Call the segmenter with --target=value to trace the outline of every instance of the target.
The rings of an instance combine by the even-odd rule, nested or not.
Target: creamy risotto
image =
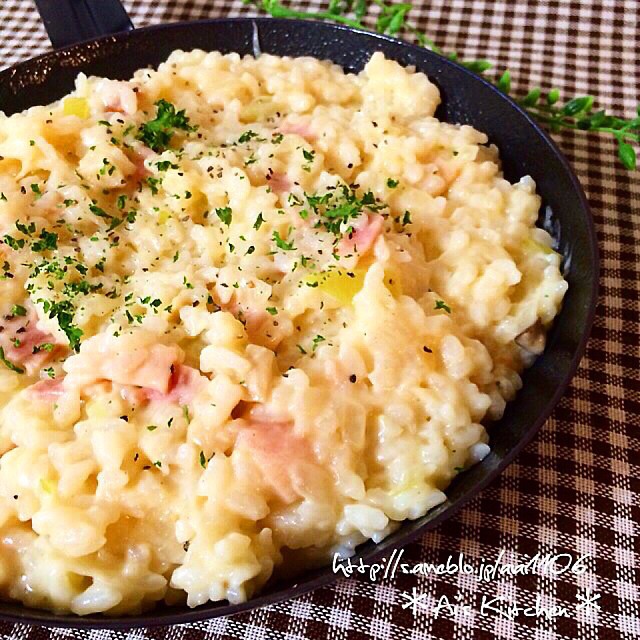
[[[252,596],[276,571],[325,563],[336,553],[348,556],[365,539],[382,540],[401,520],[418,518],[445,499],[444,491],[454,476],[488,452],[484,422],[499,418],[521,384],[519,373],[543,348],[545,330],[557,313],[567,287],[550,235],[535,226],[540,202],[530,177],[512,185],[502,177],[497,152],[481,131],[437,121],[438,90],[425,76],[375,54],[359,76],[311,58],[245,57],[195,51],[174,53],[157,71],[141,70],[128,82],[78,76],[75,92],[59,102],[0,119],[0,447],[0,594],[31,606],[78,613],[136,613],[158,602],[198,604],[227,599],[234,604]]]

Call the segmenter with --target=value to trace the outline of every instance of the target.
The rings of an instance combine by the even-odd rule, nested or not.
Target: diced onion
[[[319,290],[329,295],[342,304],[351,304],[353,298],[361,289],[364,283],[364,278],[366,273],[366,269],[354,269],[353,271],[337,270],[333,270],[310,276],[306,280],[307,283],[313,285],[317,283]]]
[[[63,111],[64,115],[73,115],[86,120],[90,114],[88,102],[85,98],[73,97],[67,97],[63,103]]]

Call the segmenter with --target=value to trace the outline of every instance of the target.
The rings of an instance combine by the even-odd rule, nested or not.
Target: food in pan
[[[2,596],[60,612],[126,614],[149,608],[159,601],[195,605],[225,599],[235,603],[251,597],[276,571],[327,563],[335,554],[348,555],[367,538],[379,542],[403,520],[418,518],[445,499],[444,490],[458,473],[488,453],[486,423],[499,417],[522,383],[519,374],[539,353],[567,288],[550,235],[535,225],[541,200],[530,177],[511,185],[501,174],[498,155],[483,133],[434,118],[440,92],[427,78],[376,53],[358,76],[319,60],[175,52],[157,71],[141,70],[128,82],[78,76],[75,92],[58,102],[0,119],[0,497],[0,588]]]

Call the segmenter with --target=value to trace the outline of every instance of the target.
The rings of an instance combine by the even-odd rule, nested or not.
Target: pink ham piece
[[[51,334],[37,328],[38,317],[32,307],[25,316],[14,316],[0,320],[0,343],[8,360],[17,366],[25,369],[30,376],[39,370],[49,361],[65,349],[62,345],[56,344],[56,338]],[[34,353],[34,349],[45,344],[54,344],[53,350],[49,351],[42,349]]]
[[[278,130],[284,134],[296,134],[303,138],[309,142],[313,141],[315,139],[315,135],[312,130],[308,122],[304,121],[294,122],[288,121],[282,123]]]
[[[204,376],[196,369],[183,365],[176,365],[173,369],[167,393],[162,394],[152,389],[142,389],[145,399],[149,401],[157,401],[175,403],[181,405],[186,405],[192,402],[194,398],[208,379]]]
[[[156,337],[142,330],[117,337],[110,335],[101,334],[93,337],[83,343],[80,353],[67,359],[64,365],[68,384],[82,387],[105,380],[120,384],[141,387],[164,395],[169,392],[174,369],[184,359],[184,354],[180,348],[174,345],[168,346],[156,343]]]
[[[287,504],[291,503],[299,497],[304,484],[304,467],[313,462],[313,455],[306,441],[293,433],[293,426],[289,423],[265,422],[252,422],[249,427],[240,430],[235,447],[243,450],[253,461],[265,487],[269,488],[275,496]]]
[[[131,115],[135,114],[137,110],[137,98],[136,93],[129,82],[105,79],[101,79],[96,85],[96,92],[103,104],[106,112],[116,112]]]
[[[156,153],[144,145],[139,145],[131,155],[129,158],[135,167],[135,171],[130,177],[135,181],[139,182],[151,175],[151,173],[145,164],[146,159],[157,157]]]
[[[263,309],[257,309],[250,307],[235,300],[225,304],[221,304],[221,307],[231,313],[239,320],[243,323],[247,334],[251,342],[271,349],[275,349],[284,337],[280,332],[275,331],[274,322],[274,318]]]
[[[285,193],[290,191],[293,185],[292,183],[286,175],[280,172],[274,172],[267,175],[267,183],[274,193],[279,194]]]
[[[339,252],[343,255],[350,255],[356,253],[361,256],[367,253],[373,246],[382,231],[384,220],[382,216],[378,214],[369,214],[366,216],[361,216],[355,223],[353,232],[349,235],[344,237],[339,244]]]
[[[53,402],[57,400],[65,393],[64,380],[47,379],[49,380],[42,380],[29,387],[29,392],[35,395],[39,399],[45,401]]]

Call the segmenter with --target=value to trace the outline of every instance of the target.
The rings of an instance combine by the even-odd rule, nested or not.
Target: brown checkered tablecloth
[[[640,638],[638,561],[640,509],[640,339],[640,171],[626,172],[615,160],[614,141],[580,132],[555,135],[559,144],[573,162],[589,198],[597,226],[602,258],[601,300],[587,354],[572,385],[536,439],[506,472],[458,515],[405,550],[404,562],[445,562],[463,552],[469,562],[495,561],[504,549],[503,561],[525,560],[536,554],[569,553],[575,558],[588,553],[587,571],[581,575],[504,577],[485,582],[461,574],[433,577],[402,575],[387,580],[352,577],[298,599],[245,614],[188,626],[124,632],[50,630],[0,623],[0,637],[29,640],[64,637],[102,640],[159,638],[193,640],[202,638],[295,639],[409,638],[454,640],[506,638],[544,640]],[[511,70],[515,88],[558,87],[566,97],[592,92],[601,106],[632,116],[640,99],[640,1],[631,0],[568,1],[420,0],[410,13],[436,42],[467,57],[486,57]],[[10,65],[47,50],[49,43],[30,0],[0,0],[0,66]],[[141,0],[125,2],[136,25],[250,13],[236,0]],[[481,608],[482,596],[535,609],[509,617]],[[549,618],[535,608],[537,599],[539,606],[566,607],[569,615]],[[599,595],[599,609],[579,603]],[[319,8],[318,0],[296,5]],[[447,603],[472,606],[454,611]],[[409,607],[412,593],[420,603]]]

